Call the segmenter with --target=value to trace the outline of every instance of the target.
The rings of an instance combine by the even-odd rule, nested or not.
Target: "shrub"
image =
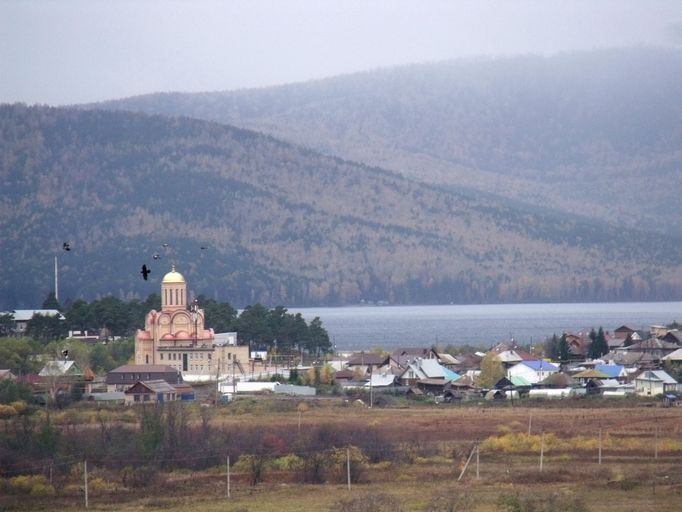
[[[326,472],[330,464],[330,460],[327,454],[313,452],[305,456],[303,460],[303,465],[301,469],[301,479],[304,483],[319,484],[324,483],[326,479]]]
[[[281,471],[294,471],[299,470],[303,467],[304,463],[303,459],[297,455],[290,454],[276,458],[270,462],[270,465],[273,469]]]
[[[55,489],[47,480],[43,475],[21,475],[2,481],[0,488],[4,493],[12,495],[13,494],[17,495],[28,494],[36,496],[50,496],[55,494]]]
[[[504,493],[499,496],[497,502],[498,510],[506,512],[554,512],[558,511],[565,512],[588,512],[589,510],[581,497],[565,492],[555,492],[548,495],[525,495],[522,497],[517,493]]]
[[[9,405],[0,404],[0,419],[8,419],[16,415],[17,413],[16,409],[13,406]]]
[[[331,459],[338,473],[341,477],[341,481],[346,481],[347,475],[348,465],[350,465],[350,474],[351,482],[357,483],[361,481],[364,470],[368,464],[368,459],[361,449],[355,446],[351,446],[344,448],[333,449]]]
[[[53,486],[49,484],[43,483],[35,483],[31,488],[30,495],[35,496],[55,496],[55,490]]]

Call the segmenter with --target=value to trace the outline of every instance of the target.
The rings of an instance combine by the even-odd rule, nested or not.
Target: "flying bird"
[[[143,277],[144,280],[148,280],[148,276],[151,272],[151,270],[147,268],[146,264],[143,264],[141,269],[141,273]]]
[[[168,243],[164,243],[161,245],[165,248],[168,247],[169,244]]]
[[[200,248],[201,250],[205,250],[208,248],[205,246],[201,246]]]
[[[154,261],[155,260],[158,260],[162,257],[157,253],[156,252],[153,256]]]
[[[69,242],[64,242],[63,245],[63,250],[68,251],[72,250],[71,249],[70,244]]]

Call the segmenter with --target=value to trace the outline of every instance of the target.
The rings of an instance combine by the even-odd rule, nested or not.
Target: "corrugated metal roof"
[[[558,367],[555,365],[546,361],[538,360],[527,360],[522,362],[519,364],[523,364],[536,371],[558,371]]]

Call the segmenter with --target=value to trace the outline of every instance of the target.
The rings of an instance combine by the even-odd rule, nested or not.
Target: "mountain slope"
[[[0,235],[3,241],[0,268],[0,308],[36,306],[52,288],[53,256],[60,256],[61,298],[90,298],[109,293],[131,298],[158,291],[160,279],[173,260],[188,279],[191,290],[241,305],[258,301],[291,305],[338,304],[368,300],[387,300],[392,303],[677,298],[682,290],[681,241],[617,228],[576,217],[510,206],[491,196],[417,183],[386,171],[328,157],[253,132],[192,119],[172,119],[133,113],[0,105]],[[144,282],[138,272],[142,262],[152,266],[151,280]],[[60,251],[64,240],[72,244],[71,252]],[[161,259],[153,262],[152,254],[159,252]]]
[[[382,70],[299,84],[235,92],[188,94],[154,94],[105,103],[101,107],[196,117],[257,130],[333,155],[386,168],[426,182],[472,188],[537,205],[586,215],[627,226],[682,235],[678,213],[665,205],[674,203],[682,182],[682,51],[647,48],[629,48],[537,57],[530,56],[492,60],[455,61]]]

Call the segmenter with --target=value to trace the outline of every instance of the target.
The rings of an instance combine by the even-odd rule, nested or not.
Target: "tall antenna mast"
[[[54,261],[54,271],[55,287],[54,285],[55,291],[55,298],[58,302],[59,298],[58,281],[58,262],[57,257],[55,254]]]

